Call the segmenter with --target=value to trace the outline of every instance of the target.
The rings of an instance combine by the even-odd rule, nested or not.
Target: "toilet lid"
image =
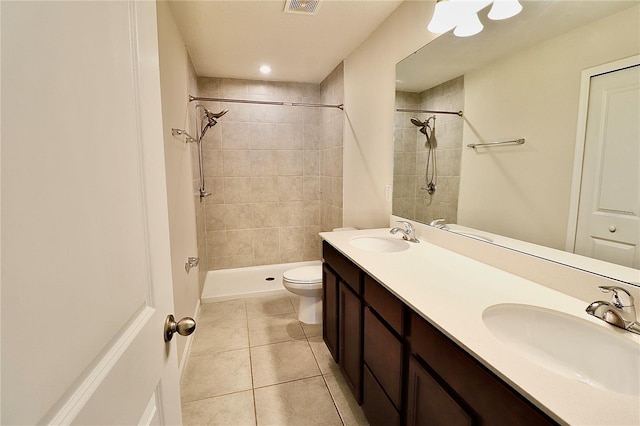
[[[315,266],[309,266],[297,268],[286,271],[283,275],[283,277],[286,281],[294,283],[317,283],[322,281],[322,268],[320,264]]]

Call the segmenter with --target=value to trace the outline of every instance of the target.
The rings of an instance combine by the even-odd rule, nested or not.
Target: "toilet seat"
[[[322,284],[322,268],[320,264],[316,266],[309,266],[297,268],[286,271],[283,275],[283,280],[291,284],[297,284],[303,286],[310,286],[314,284]]]

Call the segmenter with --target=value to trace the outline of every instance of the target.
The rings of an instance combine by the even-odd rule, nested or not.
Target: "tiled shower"
[[[443,217],[447,223],[456,223],[461,164],[463,119],[456,115],[436,114],[435,126],[437,177],[436,192],[430,196],[424,188],[428,150],[425,144],[426,138],[410,120],[415,117],[422,121],[434,114],[424,113],[396,112],[394,123],[394,175],[393,214],[426,223]],[[396,92],[396,108],[419,109],[447,111],[462,111],[464,106],[464,77],[461,76],[420,93]]]
[[[196,210],[198,245],[205,270],[223,269],[321,259],[319,232],[342,226],[342,145],[343,113],[340,109],[265,105],[208,101],[200,103],[213,112],[228,109],[228,113],[220,119],[220,123],[208,131],[203,140],[203,165],[206,191],[212,194],[204,198]],[[259,81],[221,78],[198,77],[198,97],[312,103],[341,104],[343,96],[343,68],[341,63],[321,84]]]

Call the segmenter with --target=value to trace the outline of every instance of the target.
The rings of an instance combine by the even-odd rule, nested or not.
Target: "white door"
[[[635,268],[640,268],[640,70],[640,66],[635,65],[591,77],[588,104],[581,186],[575,240],[575,253]]]
[[[173,307],[163,150],[155,2],[51,2],[1,1],[2,70],[2,106],[1,203],[2,211],[1,424],[181,424],[175,342],[164,344],[163,323]]]

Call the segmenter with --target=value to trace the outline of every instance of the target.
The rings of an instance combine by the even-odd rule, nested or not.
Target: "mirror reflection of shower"
[[[227,108],[217,113],[213,113],[202,105],[198,105],[195,107],[201,107],[204,111],[204,116],[202,120],[203,123],[198,141],[198,158],[200,181],[199,195],[201,199],[212,194],[205,190],[203,162],[202,143],[204,137],[207,131],[218,123],[219,119],[229,111]]]
[[[425,177],[425,186],[421,187],[422,190],[426,190],[429,195],[433,195],[436,190],[437,175],[436,160],[436,155],[435,150],[437,143],[435,132],[435,124],[436,116],[434,115],[422,122],[416,118],[411,118],[411,123],[418,127],[419,127],[419,132],[425,135],[426,139],[425,146],[428,150],[427,157]]]

